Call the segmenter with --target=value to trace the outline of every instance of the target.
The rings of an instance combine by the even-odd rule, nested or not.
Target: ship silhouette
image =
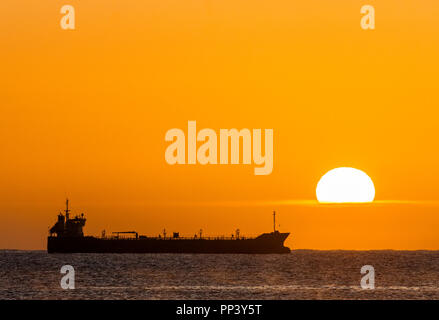
[[[262,234],[256,237],[244,237],[239,234],[239,229],[230,237],[204,237],[201,229],[198,235],[191,237],[181,237],[178,232],[174,232],[171,237],[166,235],[166,231],[163,232],[163,236],[151,237],[139,234],[135,231],[123,231],[113,232],[111,236],[106,236],[104,230],[101,237],[84,236],[83,231],[86,221],[84,214],[70,218],[70,211],[67,198],[65,213],[59,213],[57,221],[49,231],[47,247],[48,253],[212,253],[217,254],[224,253],[247,253],[251,254],[290,253],[290,249],[284,246],[284,242],[290,233],[282,233],[276,230],[276,213],[273,211],[273,232]],[[131,234],[131,237],[124,237],[123,234]]]

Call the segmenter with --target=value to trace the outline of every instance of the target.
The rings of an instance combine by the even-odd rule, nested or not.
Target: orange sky
[[[436,0],[414,1],[298,1],[202,0],[54,1],[5,0],[0,2],[0,111],[1,178],[0,183],[0,248],[44,249],[48,229],[69,196],[74,212],[85,212],[88,218],[85,233],[100,234],[101,230],[137,229],[140,233],[157,234],[164,228],[192,235],[202,227],[205,234],[229,234],[239,227],[243,235],[271,231],[271,211],[277,208],[282,231],[293,232],[287,244],[293,248],[338,249],[439,249],[439,153],[438,142],[439,6]],[[187,120],[196,120],[198,128],[272,128],[274,132],[274,167],[271,176],[254,176],[253,165],[169,166],[164,159],[166,131],[172,128],[187,128]],[[377,205],[327,206],[297,203],[293,200],[314,200],[316,183],[327,170],[342,166],[351,166],[365,171],[375,182]],[[360,28],[360,9],[363,4],[373,4],[376,11],[376,30],[366,31]],[[66,3],[76,8],[76,31],[66,31],[60,28],[60,9]]]

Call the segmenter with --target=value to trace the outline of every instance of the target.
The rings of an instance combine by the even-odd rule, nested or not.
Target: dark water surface
[[[0,299],[439,299],[439,251],[327,251],[295,250],[291,254],[279,255],[229,255],[153,254],[56,254],[50,255],[43,251],[0,251]],[[60,286],[60,281],[63,275],[59,272],[63,265],[72,265],[75,270],[76,288],[72,290],[63,290]],[[359,286],[362,275],[359,271],[363,265],[372,265],[375,270],[375,290],[364,290]]]

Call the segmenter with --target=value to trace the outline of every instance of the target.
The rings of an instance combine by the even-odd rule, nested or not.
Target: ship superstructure
[[[71,219],[70,216],[69,204],[69,200],[67,198],[66,203],[65,216],[60,212],[58,216],[58,219],[54,226],[49,231],[51,236],[55,235],[58,237],[84,237],[82,229],[85,225],[86,220],[83,213],[80,215],[78,215]]]

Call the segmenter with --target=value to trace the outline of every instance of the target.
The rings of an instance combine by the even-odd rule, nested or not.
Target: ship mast
[[[276,213],[277,212],[273,211],[273,229],[275,233],[276,231]]]
[[[68,208],[68,203],[69,201],[67,197],[66,202],[66,208],[65,212],[66,216],[66,223],[67,221],[68,219],[69,221],[69,214],[70,210]]]

